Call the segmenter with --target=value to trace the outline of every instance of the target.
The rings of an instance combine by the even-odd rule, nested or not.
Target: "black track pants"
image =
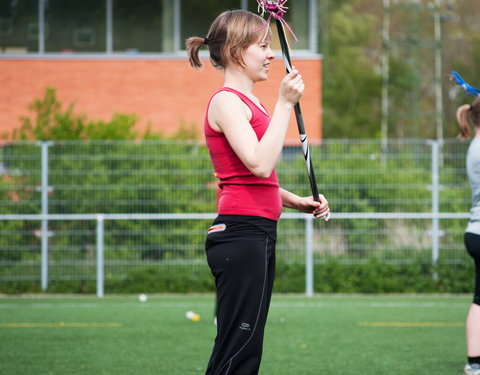
[[[229,215],[219,215],[207,234],[206,247],[207,260],[215,279],[217,294],[217,334],[212,354],[205,375],[251,375],[258,374],[262,353],[264,330],[273,287],[275,264],[276,221],[253,216]]]
[[[474,260],[475,266],[475,288],[473,302],[475,304],[480,305],[480,235],[472,233],[466,232],[464,236],[464,240],[467,251],[471,255]]]

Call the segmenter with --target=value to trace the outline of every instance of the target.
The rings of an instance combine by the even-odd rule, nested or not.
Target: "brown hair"
[[[456,114],[457,120],[460,130],[459,138],[464,138],[462,139],[470,138],[472,134],[472,127],[480,127],[480,96],[478,96],[471,105],[463,105],[458,108]]]
[[[224,12],[215,19],[210,28],[206,38],[196,37],[191,37],[186,40],[186,47],[187,53],[191,66],[198,70],[202,68],[203,64],[199,58],[199,49],[205,43],[208,47],[210,56],[210,60],[213,66],[221,69],[226,67],[230,61],[244,67],[244,63],[241,55],[243,50],[261,38],[272,34],[268,26],[265,30],[260,30],[265,24],[265,20],[256,14],[243,10],[233,10]]]

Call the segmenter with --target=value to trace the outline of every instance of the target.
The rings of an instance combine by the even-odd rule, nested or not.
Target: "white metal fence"
[[[9,143],[2,146],[0,192],[0,290],[4,282],[32,280],[41,282],[42,290],[53,280],[97,280],[97,295],[104,295],[104,280],[125,278],[132,272],[149,267],[175,268],[181,265],[194,269],[207,269],[203,249],[205,231],[214,216],[216,189],[207,151],[200,142],[147,141],[141,142],[112,142],[69,142]],[[426,140],[391,141],[385,149],[377,140],[361,141],[339,140],[326,142],[311,149],[320,191],[328,197],[333,213],[331,222],[314,221],[311,216],[286,211],[279,225],[278,259],[291,263],[305,263],[306,294],[313,293],[313,264],[324,263],[331,259],[348,264],[357,264],[373,258],[388,263],[440,262],[455,265],[466,261],[463,238],[471,195],[467,182],[464,165],[467,142],[452,140],[441,142]],[[300,194],[310,193],[303,158],[297,147],[286,147],[278,171],[282,187]]]

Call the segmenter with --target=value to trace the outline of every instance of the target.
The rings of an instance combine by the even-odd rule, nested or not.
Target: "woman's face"
[[[270,39],[265,38],[252,44],[242,52],[242,57],[245,65],[244,72],[251,78],[253,82],[263,81],[267,79],[270,68],[270,64],[274,57],[274,54],[270,45]]]

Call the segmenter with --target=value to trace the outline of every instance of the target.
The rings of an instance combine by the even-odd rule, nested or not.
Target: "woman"
[[[271,32],[261,17],[247,11],[235,10],[222,13],[212,24],[206,38],[192,37],[186,40],[187,51],[191,65],[198,70],[203,66],[197,54],[202,45],[208,45],[211,64],[224,72],[224,85],[212,97],[208,104],[204,127],[207,144],[221,192],[218,202],[218,216],[208,231],[206,242],[206,253],[209,266],[215,278],[217,310],[217,335],[206,373],[210,375],[257,374],[260,366],[264,331],[274,280],[276,227],[283,206],[299,210],[328,220],[330,215],[328,204],[322,195],[318,203],[310,197],[300,197],[279,187],[275,167],[281,153],[292,110],[302,95],[305,86],[301,76],[295,69],[283,79],[280,85],[277,103],[271,117],[253,94],[254,85],[267,79],[273,55],[270,45]]]
[[[472,304],[469,310],[466,322],[467,362],[464,370],[464,374],[469,375],[480,375],[480,97],[477,97],[472,105],[462,105],[457,110],[457,119],[460,129],[460,138],[471,138],[471,130],[473,125],[475,132],[474,137],[470,144],[467,154],[466,161],[466,165],[469,182],[472,192],[472,204],[469,222],[465,231],[464,240],[467,251],[472,257],[475,263],[476,276],[475,279],[475,290]]]

